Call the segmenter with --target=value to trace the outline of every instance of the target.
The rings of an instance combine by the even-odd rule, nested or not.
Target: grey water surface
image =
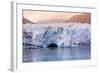
[[[79,46],[77,47],[60,48],[33,48],[29,49],[27,48],[23,48],[23,62],[35,62],[50,61],[64,61],[79,60],[86,60],[91,59],[91,47],[89,46]]]

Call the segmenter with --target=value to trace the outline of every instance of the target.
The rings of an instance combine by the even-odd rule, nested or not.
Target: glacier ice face
[[[91,41],[91,25],[86,23],[58,23],[54,24],[50,23],[52,24],[48,23],[50,24],[46,24],[45,25],[47,25],[49,26],[44,26],[44,25],[44,24],[38,24],[34,25],[36,24],[23,24],[23,43],[27,44],[26,43],[33,45],[38,46],[40,46],[46,48],[49,44],[54,43],[58,45],[58,47],[64,47],[73,46],[86,45],[90,45]],[[50,26],[52,25],[56,25],[56,27],[54,26]],[[38,25],[42,25],[42,26],[40,26]],[[60,26],[57,26],[58,25]],[[63,25],[65,26],[62,26]]]

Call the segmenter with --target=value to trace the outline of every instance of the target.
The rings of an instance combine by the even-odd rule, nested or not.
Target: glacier
[[[41,24],[43,23],[39,24],[41,23],[35,24],[23,24],[22,33],[23,31],[23,44],[26,45],[34,46],[44,48],[49,48],[47,47],[51,44],[55,44],[58,46],[56,47],[63,48],[67,47],[82,46],[90,46],[91,44],[91,25],[87,23],[78,23],[72,22],[74,23],[55,23]]]

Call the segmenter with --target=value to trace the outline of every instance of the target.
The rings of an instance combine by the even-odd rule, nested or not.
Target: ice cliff
[[[45,48],[49,45],[53,43],[57,44],[58,47],[66,47],[75,46],[79,46],[83,45],[90,46],[91,42],[91,25],[87,23],[50,23],[46,24],[23,24],[23,43],[26,44],[37,46],[41,46],[39,47]]]

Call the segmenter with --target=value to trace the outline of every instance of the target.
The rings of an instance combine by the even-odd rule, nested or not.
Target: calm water
[[[46,48],[42,48],[38,49],[40,48],[34,49],[28,49],[24,48],[23,51],[23,62],[32,62],[47,61],[57,61],[72,60],[85,60],[90,59],[91,55],[91,51],[90,46],[83,46],[79,47],[67,48],[62,48],[50,49],[48,48],[44,49]]]

